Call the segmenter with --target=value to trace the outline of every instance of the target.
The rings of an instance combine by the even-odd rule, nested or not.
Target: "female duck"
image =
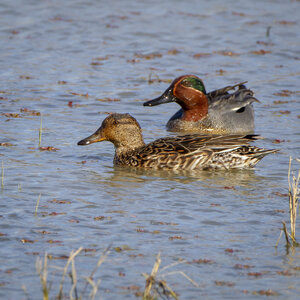
[[[167,90],[158,98],[145,102],[143,106],[155,106],[163,103],[174,102],[178,103],[182,108],[170,118],[167,124],[167,129],[170,131],[193,133],[229,134],[254,133],[254,113],[252,103],[260,101],[253,97],[254,93],[245,87],[244,82],[233,86],[229,86],[207,93],[204,85],[201,79],[193,75],[184,75],[175,79]],[[237,87],[239,89],[229,94],[228,91],[235,89]]]
[[[120,114],[114,113],[105,118],[100,128],[92,135],[78,142],[78,145],[86,145],[103,141],[109,141],[113,143],[115,147],[115,151],[114,164],[120,166],[129,166],[141,168],[146,168],[172,170],[182,169],[187,170],[219,169],[242,168],[252,167],[262,159],[266,155],[277,150],[266,150],[247,144],[251,141],[256,140],[255,136],[223,136],[201,135],[187,135],[176,137],[169,137],[161,138],[145,145],[139,123],[130,114]]]

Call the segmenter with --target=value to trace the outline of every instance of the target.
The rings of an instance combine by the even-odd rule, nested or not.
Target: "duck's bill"
[[[171,102],[173,101],[168,98],[164,97],[161,96],[161,97],[156,98],[152,100],[146,101],[148,102],[143,103],[144,106],[154,106],[170,102]]]
[[[173,102],[177,99],[172,95],[172,90],[169,88],[160,96],[154,99],[143,103],[144,106],[154,106],[166,103]]]
[[[105,141],[106,139],[106,138],[99,136],[98,132],[95,132],[95,133],[88,137],[84,139],[83,139],[76,144],[79,145],[87,145],[98,142]]]

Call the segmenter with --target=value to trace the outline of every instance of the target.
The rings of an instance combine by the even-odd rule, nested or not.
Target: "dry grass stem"
[[[281,222],[284,224],[283,225],[282,231],[277,241],[276,246],[276,248],[278,244],[283,232],[285,236],[287,246],[295,246],[299,247],[300,245],[296,240],[295,236],[296,234],[296,222],[298,205],[299,191],[298,184],[299,186],[300,176],[300,169],[296,178],[292,171],[291,170],[291,166],[292,158],[290,157],[289,163],[288,176],[289,194],[288,192],[289,198],[289,204],[290,222],[291,234],[288,233],[285,222]],[[296,159],[297,162],[300,159]]]
[[[95,299],[96,293],[97,295],[98,288],[101,282],[101,280],[98,280],[96,284],[90,277],[86,277],[87,282],[92,286],[92,290],[89,296],[90,296],[91,299]]]
[[[79,249],[74,252],[75,251],[71,251],[70,255],[63,272],[62,279],[60,284],[59,291],[57,298],[57,299],[61,300],[63,297],[63,287],[65,276],[67,272],[69,265],[74,259],[82,250],[84,248],[80,247]]]
[[[86,291],[88,284],[90,284],[91,285],[93,289],[91,294],[91,298],[94,299],[95,296],[98,289],[98,287],[101,281],[99,280],[96,284],[93,280],[93,278],[97,270],[105,260],[107,256],[110,252],[109,250],[111,246],[108,246],[103,252],[100,257],[97,263],[97,264],[91,273],[90,276],[86,277],[87,283],[84,288],[84,289],[80,298],[83,299],[84,299],[84,295]]]
[[[160,253],[157,254],[156,260],[151,273],[150,275],[144,273],[142,274],[146,279],[146,284],[145,289],[143,295],[143,300],[152,300],[156,299],[160,296],[162,299],[162,295],[166,296],[169,300],[169,296],[173,297],[174,299],[178,300],[178,298],[175,292],[170,288],[166,282],[166,281],[158,279],[157,276],[158,270],[161,263]],[[168,266],[163,269],[165,269],[170,266]],[[179,263],[174,263],[177,264]]]
[[[169,293],[174,299],[178,300],[178,298],[175,292],[169,287],[165,281],[161,280],[158,282],[159,286],[163,289],[163,294],[168,296]],[[158,292],[159,294],[159,291]]]
[[[155,277],[158,271],[161,261],[160,257],[160,253],[158,253],[156,259],[156,260],[151,273],[149,276],[147,274],[143,274],[146,279],[146,285],[143,297],[143,299],[150,299],[150,294],[152,287],[152,286],[155,282]]]
[[[35,209],[35,214],[33,215],[37,216],[37,213],[40,200],[41,196],[41,193],[40,193],[38,198],[37,201]]]
[[[69,275],[70,275],[72,283],[72,286],[69,294],[70,298],[70,300],[73,300],[73,292],[75,295],[75,299],[78,300],[77,285],[77,275],[75,265],[75,261],[73,258],[72,263],[72,270]]]
[[[36,262],[36,269],[41,281],[42,287],[43,296],[43,300],[48,300],[49,298],[49,289],[47,286],[47,253],[45,253],[44,261],[44,265],[42,259],[38,258]]]
[[[89,276],[85,278],[86,282],[87,282],[82,295],[79,296],[77,285],[78,283],[78,278],[76,269],[75,264],[75,259],[77,255],[81,252],[83,248],[81,247],[75,251],[71,251],[70,255],[64,268],[55,268],[63,271],[62,278],[59,287],[59,291],[56,297],[53,297],[53,299],[60,300],[67,298],[72,300],[95,299],[101,280],[98,280],[96,283],[93,279],[94,274],[100,266],[104,261],[109,252],[108,248],[104,251],[99,259],[95,268],[94,268]],[[50,284],[47,285],[47,261],[48,257],[46,252],[45,256],[44,261],[40,258],[37,259],[36,264],[36,269],[41,281],[43,294],[43,300],[49,300]],[[63,293],[63,289],[65,278],[69,268],[71,263],[71,269],[68,274],[71,279],[72,285],[69,292],[69,297]],[[83,296],[88,285],[91,285],[92,289],[88,297]]]
[[[283,231],[285,235],[286,243],[288,245],[290,245],[289,236],[289,232],[288,234],[285,222],[281,222],[283,223],[283,227],[282,231]]]
[[[186,278],[189,281],[196,287],[198,288],[201,286],[197,283],[186,274],[182,271],[173,271],[175,272],[170,272],[163,275],[164,277],[167,276],[175,274],[179,274]]]
[[[280,232],[280,234],[277,240],[275,247],[277,247],[281,238],[283,231],[282,229]]]
[[[296,243],[295,236],[296,226],[296,222],[298,203],[298,187],[300,176],[300,170],[298,171],[298,175],[296,178],[293,173],[292,175],[291,168],[291,163],[292,159],[290,156],[289,167],[288,179],[289,187],[289,204],[290,218],[291,234],[291,238],[294,244],[295,241]]]
[[[101,280],[94,282],[93,277],[97,270],[104,261],[109,252],[107,247],[99,259],[95,268],[94,268],[89,276],[85,278],[86,282],[85,288],[80,296],[77,288],[78,282],[78,278],[75,263],[75,259],[77,255],[81,252],[83,248],[81,247],[75,251],[71,251],[70,255],[64,268],[53,267],[63,271],[62,277],[59,286],[59,290],[57,295],[52,299],[61,300],[67,298],[72,300],[95,299]],[[47,284],[47,262],[48,256],[46,252],[45,256],[44,261],[40,258],[37,259],[36,264],[36,269],[41,281],[43,294],[43,300],[49,300],[50,286],[51,285]],[[72,285],[69,292],[69,297],[63,293],[63,289],[66,275],[68,271],[70,265],[71,265],[71,269],[68,274],[71,279]],[[92,288],[89,297],[85,297],[84,294],[86,289],[89,284]]]
[[[185,260],[180,260],[176,262],[175,262],[164,267],[160,269],[160,272],[162,272],[168,269],[177,265],[182,264],[188,262]]]
[[[22,287],[22,291],[23,290],[27,300],[31,299],[30,298],[29,294],[25,285],[23,283]]]

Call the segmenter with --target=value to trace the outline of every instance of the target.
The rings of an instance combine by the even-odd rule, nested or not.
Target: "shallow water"
[[[110,252],[93,279],[101,281],[97,295],[103,299],[135,299],[135,293],[144,289],[145,280],[141,273],[150,273],[157,254],[161,253],[160,275],[173,272],[164,278],[181,299],[248,299],[268,291],[281,299],[297,299],[299,294],[300,249],[286,250],[283,236],[276,250],[275,246],[283,221],[289,222],[287,177],[289,157],[300,158],[299,51],[299,1],[188,1],[55,1],[2,1],[0,5],[1,123],[1,142],[12,146],[0,146],[0,156],[4,171],[0,205],[0,297],[4,299],[42,299],[41,283],[35,269],[36,258],[48,253],[48,281],[52,282],[51,299],[57,295],[62,271],[70,252],[82,246],[85,250],[75,258],[79,293],[84,289],[84,276],[89,276],[104,250],[110,246]],[[178,108],[175,103],[151,108],[141,106],[143,102],[160,94],[169,86],[167,82],[148,83],[148,78],[169,80],[186,73],[196,74],[203,79],[208,91],[245,80],[261,102],[255,104],[256,132],[264,136],[265,140],[256,142],[257,146],[281,149],[279,154],[266,156],[254,170],[186,173],[139,171],[112,167],[113,147],[107,142],[86,147],[78,147],[76,143],[96,130],[108,112],[129,112],[141,122],[146,142],[170,134],[165,129],[166,122]],[[42,147],[56,147],[58,151],[40,151],[38,146],[41,117],[34,114],[33,110],[42,113]],[[66,278],[64,292],[70,292],[70,279]],[[198,286],[191,284],[179,271],[190,277]],[[299,164],[294,161],[293,170],[299,170]],[[34,212],[40,194],[37,217]],[[298,222],[296,230],[299,239],[300,227]],[[182,263],[162,269],[178,261]]]

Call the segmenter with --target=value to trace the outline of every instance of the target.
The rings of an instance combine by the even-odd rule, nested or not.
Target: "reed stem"
[[[40,200],[41,196],[41,193],[40,193],[38,198],[37,201],[35,209],[35,214],[33,215],[37,216],[37,213]]]
[[[289,205],[290,217],[291,237],[293,243],[296,242],[295,235],[296,227],[296,223],[298,204],[298,186],[300,178],[300,170],[298,171],[298,175],[296,178],[293,173],[292,175],[291,168],[291,163],[292,159],[290,156],[289,167],[288,179],[289,187]]]
[[[49,300],[49,289],[47,285],[47,253],[45,253],[44,260],[43,262],[42,259],[38,258],[36,262],[36,268],[38,275],[39,275],[42,286],[43,298],[43,300]]]

